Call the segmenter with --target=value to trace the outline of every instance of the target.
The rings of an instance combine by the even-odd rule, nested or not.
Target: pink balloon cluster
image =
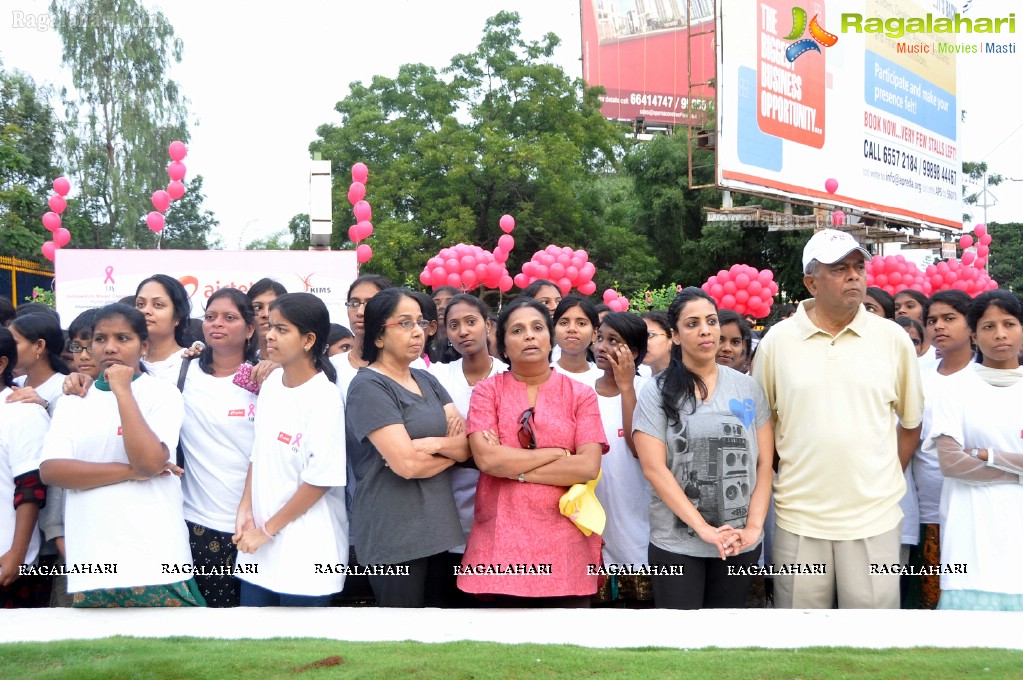
[[[629,304],[629,300],[613,289],[608,288],[603,292],[603,302],[608,305],[613,312],[624,312],[628,310]]]
[[[745,264],[733,264],[729,269],[720,271],[708,278],[701,288],[715,299],[719,308],[733,310],[742,315],[751,314],[756,318],[763,318],[769,315],[778,287],[774,279],[773,271],[768,269],[760,270]]]
[[[66,196],[71,188],[69,180],[64,177],[54,179],[53,186],[55,194],[49,197],[48,204],[50,211],[44,213],[41,220],[43,225],[52,235],[52,240],[43,243],[41,250],[43,254],[48,260],[54,261],[56,250],[68,244],[72,236],[68,230],[62,227],[61,215],[67,207]]]
[[[155,210],[148,213],[146,217],[146,222],[149,229],[156,233],[160,233],[165,227],[165,214],[173,201],[181,198],[185,192],[185,186],[183,182],[186,172],[186,167],[182,161],[187,156],[187,147],[182,141],[172,141],[168,148],[168,154],[171,160],[167,168],[168,177],[170,181],[165,189],[156,190],[151,197],[151,202]]]
[[[357,259],[359,263],[367,263],[371,258],[373,253],[371,247],[367,244],[358,244],[373,234],[372,211],[370,204],[365,200],[368,177],[368,168],[364,163],[358,162],[353,165],[351,171],[352,181],[348,193],[348,200],[353,207],[356,224],[349,227],[348,234],[350,240],[357,245],[356,250]]]
[[[419,276],[422,285],[436,288],[447,285],[466,291],[481,285],[490,288],[499,288],[503,293],[511,289],[513,282],[502,260],[498,260],[497,253],[500,247],[492,253],[478,246],[459,243],[452,247],[443,249],[435,256],[429,259],[426,266]],[[503,257],[507,260],[507,252]]]
[[[902,290],[909,289],[918,291],[930,297],[933,289],[930,277],[920,270],[916,264],[908,260],[901,254],[884,256],[877,255],[865,263],[867,285],[880,288],[893,296]]]
[[[567,295],[572,288],[576,288],[582,295],[592,295],[596,290],[596,284],[592,280],[597,268],[589,259],[587,251],[581,249],[575,250],[569,247],[560,247],[552,244],[534,254],[530,261],[523,264],[521,273],[515,276],[514,283],[520,288],[525,288],[531,283],[539,279],[546,279],[555,283],[563,295]]]
[[[992,238],[984,224],[979,224],[974,227],[977,245],[976,250],[966,250],[974,245],[974,237],[967,233],[960,237],[959,244],[964,251],[960,259],[955,259],[928,265],[925,274],[933,292],[949,289],[961,290],[974,297],[982,292],[998,288],[997,281],[991,278],[986,270]]]

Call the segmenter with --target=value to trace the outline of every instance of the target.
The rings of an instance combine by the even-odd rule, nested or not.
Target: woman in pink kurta
[[[591,566],[601,565],[600,535],[584,536],[571,520],[559,514],[559,501],[570,485],[594,480],[600,470],[600,456],[608,450],[594,390],[554,371],[550,366],[551,320],[545,308],[534,300],[519,297],[503,309],[497,329],[498,352],[509,364],[510,370],[476,384],[471,400],[467,424],[473,456],[482,474],[477,489],[474,521],[467,545],[457,586],[465,592],[528,598],[556,598],[547,602],[558,606],[585,605],[597,588],[597,576]]]

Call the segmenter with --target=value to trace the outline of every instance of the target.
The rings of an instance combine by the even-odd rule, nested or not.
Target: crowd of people
[[[444,286],[428,294],[402,288],[377,275],[359,276],[347,293],[348,328],[331,322],[323,301],[264,278],[246,291],[219,289],[208,298],[201,322],[193,323],[188,295],[173,276],[153,275],[126,300],[82,313],[63,330],[55,312],[37,303],[0,309],[0,494],[0,606],[132,607],[137,606],[320,606],[369,603],[397,607],[899,608],[1023,609],[1015,536],[1023,527],[1023,448],[1013,416],[1023,405],[1023,304],[1009,291],[888,294],[866,286],[866,251],[847,233],[825,229],[809,239],[802,262],[809,297],[760,330],[698,288],[682,289],[666,311],[614,312],[541,279],[495,311],[475,296]]]

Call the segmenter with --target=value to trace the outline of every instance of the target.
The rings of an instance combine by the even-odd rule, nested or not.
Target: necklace
[[[471,387],[481,380],[489,376],[492,371],[493,367],[493,358],[491,357],[487,370],[477,377],[472,379],[468,374],[465,374],[463,369],[463,374],[466,379],[469,386]]]

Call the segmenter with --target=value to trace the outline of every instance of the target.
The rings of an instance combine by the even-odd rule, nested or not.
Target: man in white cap
[[[778,468],[773,490],[777,524],[772,560],[780,574],[775,576],[775,606],[782,608],[859,608],[899,608],[899,575],[890,568],[900,560],[902,514],[899,503],[906,490],[903,472],[919,441],[923,402],[917,359],[909,336],[896,324],[867,312],[862,304],[866,287],[865,260],[871,256],[850,234],[829,228],[814,235],[803,250],[804,283],[813,298],[802,302],[794,316],[777,324],[759,345],[752,372],[763,388],[773,413]]]

